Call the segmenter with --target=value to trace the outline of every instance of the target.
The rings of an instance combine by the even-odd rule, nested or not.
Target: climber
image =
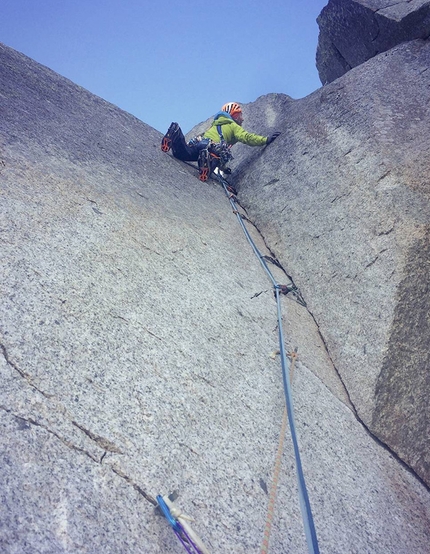
[[[196,137],[187,143],[181,129],[177,123],[172,123],[162,140],[161,148],[165,153],[172,149],[173,156],[184,161],[197,161],[199,168],[199,179],[205,182],[213,170],[218,167],[227,173],[231,171],[225,166],[232,157],[230,150],[231,146],[238,142],[251,146],[262,146],[270,144],[279,136],[281,132],[275,132],[269,137],[262,136],[247,132],[242,127],[243,119],[242,110],[239,104],[233,101],[223,105],[220,112],[215,115],[211,126],[202,136]]]

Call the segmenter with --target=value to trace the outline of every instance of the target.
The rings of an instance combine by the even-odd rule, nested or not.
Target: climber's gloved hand
[[[267,145],[271,144],[281,133],[279,132],[275,132],[269,137],[267,137]]]

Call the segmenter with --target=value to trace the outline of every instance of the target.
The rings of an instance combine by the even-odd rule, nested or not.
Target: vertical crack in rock
[[[316,327],[317,331],[326,353],[337,375],[350,404],[354,416],[369,436],[381,447],[388,452],[412,475],[416,478],[429,490],[430,489],[421,476],[402,459],[397,452],[392,449],[389,444],[382,441],[360,417],[344,381],[331,356],[328,345],[320,329],[320,327],[314,315],[306,305],[306,310],[312,319]],[[249,223],[254,227],[269,252],[274,264],[279,267],[289,280],[295,285],[293,278],[287,272],[277,258],[275,253],[271,249],[262,233],[254,222],[248,219]],[[369,267],[377,260],[378,256],[367,266]]]
[[[306,310],[314,322],[323,345],[326,353],[338,377],[340,382],[353,410],[355,416],[363,425],[363,423],[358,416],[357,411],[344,382],[341,375],[338,370],[331,356],[329,351],[328,346],[320,330],[320,328],[313,313],[309,309],[306,304]],[[264,236],[255,223],[248,218],[249,223],[253,226],[263,242],[270,254],[270,258],[272,258],[272,263],[278,267],[285,275],[291,282],[295,286],[296,286],[293,279],[291,275],[289,275],[277,258],[275,253],[272,250],[268,244]]]

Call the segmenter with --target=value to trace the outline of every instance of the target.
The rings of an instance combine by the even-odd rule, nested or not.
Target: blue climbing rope
[[[264,258],[255,244],[243,221],[241,215],[237,209],[235,197],[230,191],[230,184],[220,175],[215,173],[215,178],[221,183],[247,239],[272,283],[274,287],[275,295],[277,306],[277,314],[279,335],[280,353],[284,391],[289,424],[295,457],[298,485],[300,505],[308,550],[310,554],[319,554],[319,547],[303,471],[298,444],[294,414],[291,389],[288,377],[290,366],[285,350],[283,333],[282,328],[282,317],[280,293],[285,286],[278,284]]]

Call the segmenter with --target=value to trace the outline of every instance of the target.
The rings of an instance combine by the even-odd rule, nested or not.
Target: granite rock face
[[[262,157],[243,148],[236,156],[240,197],[278,258],[303,292],[358,414],[369,429],[394,451],[429,484],[430,480],[429,385],[429,298],[430,266],[429,259],[430,190],[429,137],[430,43],[418,40],[400,45],[351,70],[340,79],[297,102],[279,95],[263,97],[247,108],[247,125],[267,133],[276,128],[283,133]],[[269,121],[264,115],[272,111],[278,114]]]
[[[329,0],[328,4],[322,11],[317,20],[320,30],[316,58],[316,63],[321,82],[325,84],[330,83],[351,69],[363,63],[376,55],[388,50],[403,42],[419,39],[427,39],[430,35],[430,0],[404,0],[393,2],[389,0]]]
[[[284,404],[277,348],[276,308],[271,285],[246,241],[224,193],[216,183],[200,184],[195,170],[160,152],[161,133],[11,49],[0,45],[0,244],[2,253],[0,319],[0,492],[3,510],[0,526],[0,551],[6,553],[147,553],[184,552],[167,523],[153,508],[154,496],[178,490],[180,507],[196,519],[193,525],[211,552],[260,553],[268,511],[268,490],[273,478]],[[322,288],[305,279],[310,262],[305,246],[323,245],[308,237],[306,198],[299,199],[306,187],[287,182],[283,196],[269,209],[283,220],[291,211],[278,209],[277,203],[294,201],[301,210],[302,228],[296,223],[298,245],[288,257],[264,215],[256,215],[287,267],[292,266],[315,316],[287,295],[282,302],[287,350],[298,347],[299,358],[293,378],[293,394],[302,459],[321,552],[427,553],[429,541],[430,498],[425,485],[367,431],[357,417],[345,388],[320,333],[325,331],[337,365],[339,357],[328,318],[318,325]],[[283,96],[270,96],[247,108],[269,127],[283,126],[284,134],[271,149],[251,149],[249,190],[243,185],[243,199],[258,193],[259,173],[267,171],[266,190],[283,180],[285,162],[292,176],[299,161],[308,160],[312,184],[312,164],[337,150],[327,150],[332,128],[338,125],[336,89],[322,100],[317,96],[302,103],[304,111],[323,103],[326,118],[313,125],[316,134],[325,126],[320,154],[303,150],[313,126],[303,128],[301,137],[287,132],[296,103]],[[274,552],[307,552],[300,514],[292,447],[287,436],[269,549]],[[399,222],[383,222],[388,242],[419,209],[405,188],[386,180],[387,196],[399,194],[405,210],[413,210]],[[320,201],[341,211],[342,199],[337,186],[316,198],[313,234],[323,225],[316,213]],[[351,148],[346,176],[364,157],[368,143]],[[389,411],[391,394],[388,380],[380,390],[381,410]],[[250,231],[264,253],[264,241],[251,224]],[[280,283],[289,279],[280,268],[272,266]],[[359,231],[355,211],[347,224]],[[293,158],[285,142],[298,147]],[[238,149],[237,162],[250,154]],[[391,365],[385,369],[396,387]],[[423,238],[421,223],[417,222],[416,233]],[[343,149],[347,136],[336,137]],[[325,245],[331,247],[329,225]]]

